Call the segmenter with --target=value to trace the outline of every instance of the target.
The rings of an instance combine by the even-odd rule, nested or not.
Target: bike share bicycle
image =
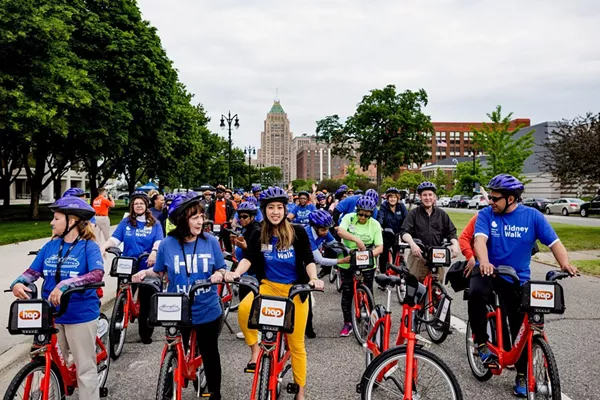
[[[472,332],[470,321],[467,323],[466,344],[468,362],[474,377],[480,381],[487,381],[494,375],[500,375],[507,366],[515,365],[524,351],[527,351],[527,398],[531,400],[536,399],[547,399],[558,400],[562,398],[557,364],[544,330],[544,315],[549,313],[563,314],[565,310],[563,288],[557,281],[570,276],[567,272],[548,271],[545,281],[530,280],[521,286],[519,282],[519,278],[514,269],[508,266],[500,266],[495,269],[495,275],[509,278],[513,284],[515,292],[521,296],[521,308],[525,315],[519,331],[515,338],[511,338],[507,326],[506,318],[502,311],[502,303],[500,297],[495,293],[494,304],[488,304],[488,332],[490,338],[487,344],[491,352],[496,355],[497,360],[490,364],[484,364],[479,356]],[[480,274],[477,266],[472,274]],[[468,289],[465,289],[465,298],[468,298]],[[512,344],[511,348],[505,344]]]
[[[29,300],[20,299],[13,302],[10,307],[8,331],[12,336],[21,334],[34,336],[31,354],[31,361],[22,368],[12,380],[4,396],[4,400],[21,399],[37,399],[41,400],[62,399],[66,396],[71,396],[77,386],[76,366],[67,364],[66,355],[62,354],[58,345],[57,336],[58,330],[55,326],[55,320],[66,312],[70,298],[73,293],[94,290],[103,287],[104,282],[67,289],[61,296],[60,304],[63,305],[58,310],[47,301],[37,297],[37,288],[34,283],[27,286],[31,291]],[[107,349],[108,337],[107,333],[99,330],[96,339],[96,357],[100,397],[107,397],[108,391],[105,385],[107,380],[110,361]],[[106,317],[102,313],[99,320],[99,327],[107,323]]]
[[[404,270],[408,268],[403,254],[406,249],[410,248],[409,244],[402,241],[402,234],[400,233],[395,235],[393,244],[388,253],[388,262],[386,266],[386,275],[404,277],[405,275]],[[394,285],[397,299],[400,305],[403,303],[405,292],[405,287],[403,283],[396,285]],[[383,230],[384,237],[387,235],[393,235],[393,231],[389,228]],[[383,257],[386,255],[382,255],[379,257]]]

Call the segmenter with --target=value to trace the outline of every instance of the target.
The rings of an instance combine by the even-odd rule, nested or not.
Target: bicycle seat
[[[160,292],[162,288],[162,279],[157,276],[147,276],[139,283],[140,287],[147,287],[155,291],[156,292]]]
[[[402,278],[397,276],[391,276],[383,274],[377,274],[379,275],[375,276],[375,280],[377,284],[383,287],[392,286],[397,286],[401,284],[402,280]]]

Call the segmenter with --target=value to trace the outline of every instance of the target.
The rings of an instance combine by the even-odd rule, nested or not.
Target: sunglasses
[[[248,215],[243,214],[245,215],[240,215],[238,216],[240,220],[244,220],[250,218],[250,216]]]
[[[494,202],[494,203],[499,201],[500,200],[504,198],[504,196],[488,196],[488,198],[490,202]]]
[[[356,214],[360,217],[369,218],[371,217],[371,214],[367,213],[358,213]]]

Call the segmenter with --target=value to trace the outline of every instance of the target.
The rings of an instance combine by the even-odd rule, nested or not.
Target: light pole
[[[470,152],[471,152],[471,154],[473,161],[472,175],[474,176],[475,175],[476,165],[476,153],[475,149],[472,148]]]
[[[261,164],[256,165],[258,166],[259,172],[259,182],[257,183],[262,184],[262,173],[261,168],[264,166]]]
[[[228,162],[228,186],[232,187],[233,185],[231,171],[232,147],[232,141],[231,137],[232,131],[232,122],[234,122],[234,126],[237,130],[239,127],[239,119],[237,114],[232,116],[230,110],[227,116],[221,114],[220,126],[223,130],[225,127],[225,121],[227,121],[228,127],[228,143],[229,147]]]
[[[248,185],[250,189],[251,187],[251,157],[252,155],[256,155],[256,151],[255,147],[251,146],[249,146],[244,148],[244,154],[248,154]]]

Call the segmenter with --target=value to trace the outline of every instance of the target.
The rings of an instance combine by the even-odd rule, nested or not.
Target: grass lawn
[[[570,251],[587,250],[600,249],[600,227],[595,227],[579,226],[570,224],[556,223],[551,223],[557,234],[566,248]],[[459,234],[473,216],[472,214],[454,212],[450,211],[446,211],[457,228]],[[539,247],[541,251],[551,251],[543,245]]]
[[[39,221],[27,221],[27,215],[28,205],[12,205],[9,210],[4,210],[0,211],[0,245],[10,244],[30,240],[49,237],[51,234],[50,222],[52,218],[52,213],[48,210],[47,205],[40,205],[40,217]],[[128,211],[127,206],[117,204],[117,207],[111,210],[110,214],[111,224],[116,224],[121,220],[124,213]]]
[[[591,275],[595,275],[600,276],[600,259],[596,260],[577,260],[571,261],[580,271]]]

